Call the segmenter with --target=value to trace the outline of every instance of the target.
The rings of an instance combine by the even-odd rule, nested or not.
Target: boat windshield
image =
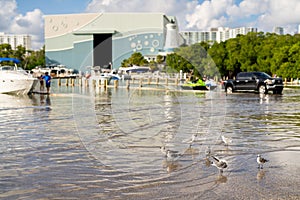
[[[0,70],[4,71],[5,70],[14,70],[14,66],[2,66],[1,65]]]

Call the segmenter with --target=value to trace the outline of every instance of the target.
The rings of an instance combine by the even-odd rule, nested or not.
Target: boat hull
[[[20,94],[22,95],[27,94],[31,92],[35,86],[37,82],[37,79],[24,74],[19,73],[19,74],[13,71],[14,72],[8,72],[4,71],[6,72],[0,72],[0,93],[5,94],[15,94],[19,95]]]

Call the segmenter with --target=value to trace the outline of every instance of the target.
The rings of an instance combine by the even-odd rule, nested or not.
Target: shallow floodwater
[[[299,199],[300,171],[300,89],[285,89],[283,95],[262,95],[250,93],[238,93],[227,95],[222,91],[206,92],[176,92],[172,90],[150,90],[145,87],[128,89],[120,88],[100,88],[68,87],[64,86],[58,87],[53,84],[51,96],[37,94],[21,97],[0,94],[0,199],[7,199]],[[209,146],[212,154],[224,159],[229,163],[222,175],[206,158],[205,152]],[[162,146],[179,151],[180,156],[173,160],[167,160],[160,150]],[[257,168],[256,157],[258,153],[269,160],[261,170]],[[232,143],[227,146],[222,143],[221,135],[232,138]],[[190,143],[192,134],[197,134],[197,141]]]

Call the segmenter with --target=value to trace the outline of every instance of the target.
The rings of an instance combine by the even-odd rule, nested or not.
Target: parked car
[[[266,94],[270,91],[273,91],[274,94],[282,94],[283,89],[284,87],[282,78],[274,78],[264,72],[241,72],[239,73],[238,73],[235,80],[234,79],[230,79],[224,82],[224,84],[225,92],[230,93],[237,91],[252,91]]]

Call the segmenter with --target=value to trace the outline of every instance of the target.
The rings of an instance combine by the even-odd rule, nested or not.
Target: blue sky
[[[259,31],[267,32],[271,32],[275,26],[280,26],[284,28],[285,33],[292,34],[297,33],[300,22],[300,0],[287,0],[289,1],[276,0],[182,0],[85,0],[0,0],[0,32],[15,34],[28,34],[32,36],[32,45],[33,49],[40,49],[44,44],[44,26],[43,15],[60,14],[81,13],[90,12],[94,13],[109,12],[161,12],[171,16],[176,16],[179,23],[179,28],[181,31],[192,30],[207,31],[211,28],[220,27],[226,27],[233,28],[245,26],[258,28]]]
[[[30,11],[31,11],[36,8],[40,9],[45,15],[52,14],[59,14],[76,13],[80,13],[85,11],[85,9],[90,1],[91,0],[46,0],[48,1],[42,0],[17,0],[17,6],[18,11],[24,15],[25,14]]]

